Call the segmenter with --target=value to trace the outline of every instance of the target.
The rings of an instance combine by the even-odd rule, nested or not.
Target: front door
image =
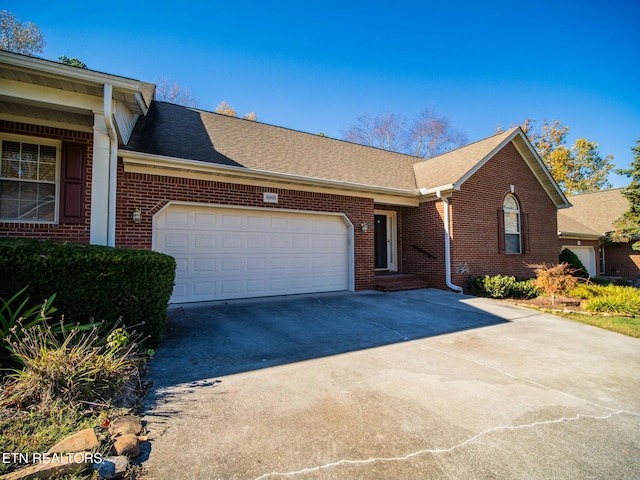
[[[390,211],[376,211],[374,216],[375,230],[374,234],[375,246],[375,269],[380,270],[384,270],[397,271],[395,238],[396,220],[396,212]]]

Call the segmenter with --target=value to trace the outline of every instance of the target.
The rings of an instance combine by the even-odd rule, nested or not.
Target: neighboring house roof
[[[628,200],[622,195],[622,188],[568,196],[569,201],[573,204],[572,208],[558,212],[558,228],[560,236],[587,236],[598,238],[606,233],[614,230],[613,222],[618,218],[629,208]]]
[[[513,142],[527,163],[558,207],[562,208],[570,205],[551,177],[548,171],[520,128],[509,130],[429,160],[284,128],[163,102],[153,102],[147,115],[139,118],[128,144],[120,149],[124,157],[129,152],[202,162],[255,172],[265,172],[372,187],[395,189],[414,195],[435,195],[437,187],[459,189],[460,185],[508,142]]]

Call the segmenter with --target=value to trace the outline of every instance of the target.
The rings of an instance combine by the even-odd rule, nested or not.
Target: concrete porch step
[[[415,275],[405,274],[383,274],[379,275],[376,275],[374,283],[374,289],[379,291],[388,292],[419,289],[426,288],[428,287],[424,281]]]

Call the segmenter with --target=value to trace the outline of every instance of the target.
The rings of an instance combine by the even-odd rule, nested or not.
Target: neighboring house
[[[605,234],[614,230],[613,222],[629,209],[629,202],[622,194],[622,189],[609,190],[582,194],[567,197],[572,204],[572,208],[558,212],[558,233],[562,248],[569,248],[579,257],[591,276],[603,275],[630,279],[634,279],[640,276],[640,253],[631,249],[631,243],[617,243],[601,242],[602,238]]]
[[[0,140],[3,144],[0,171],[0,235],[42,238],[156,250],[175,256],[178,266],[173,301],[193,301],[374,288],[379,273],[395,272],[419,276],[429,287],[461,289],[470,275],[503,274],[532,277],[531,263],[557,263],[556,223],[557,209],[570,206],[522,130],[515,128],[429,160],[153,100],[154,86],[143,82],[0,51]]]

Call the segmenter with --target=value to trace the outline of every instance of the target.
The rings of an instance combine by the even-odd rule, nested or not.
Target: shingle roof
[[[512,134],[517,129],[512,129],[492,136],[452,151],[432,158],[414,165],[417,184],[422,188],[430,189],[442,186],[455,184],[475,167]]]
[[[273,172],[366,185],[395,188],[410,191],[417,190],[412,165],[421,159],[414,157],[270,125],[162,102],[153,102],[147,116],[139,118],[128,144],[120,149],[184,159],[195,160],[262,171]]]
[[[269,173],[295,176],[310,180],[342,182],[361,188],[395,189],[410,195],[434,195],[439,188],[453,185],[456,189],[506,143],[512,142],[556,205],[561,209],[570,205],[520,128],[508,130],[429,160],[275,126],[163,102],[152,102],[147,115],[139,117],[128,144],[119,148],[125,156],[127,151],[173,158],[179,160],[192,160],[247,170],[253,173]]]
[[[614,230],[613,222],[629,208],[628,200],[622,195],[622,188],[582,194],[567,197],[574,207],[558,212],[558,230],[562,233],[571,233],[592,234],[598,236]]]

